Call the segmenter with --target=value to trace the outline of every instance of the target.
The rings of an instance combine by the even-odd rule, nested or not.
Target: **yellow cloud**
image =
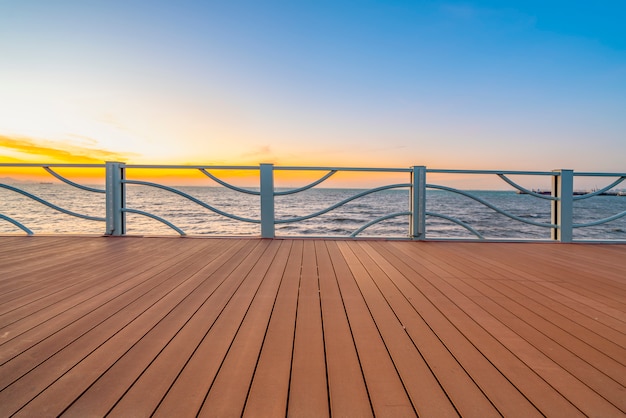
[[[21,162],[62,163],[87,164],[101,164],[106,161],[124,161],[129,158],[132,154],[124,154],[96,148],[81,146],[60,142],[46,141],[32,138],[2,135],[0,133],[0,147],[13,154],[13,156],[0,156],[0,162],[8,163]]]

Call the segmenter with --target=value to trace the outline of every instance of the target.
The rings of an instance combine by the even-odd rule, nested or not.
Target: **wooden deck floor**
[[[51,237],[0,237],[0,416],[192,416],[335,416],[358,417],[374,416],[490,417],[576,416],[623,417],[626,411],[626,246],[590,244],[501,244],[434,242],[159,238]]]

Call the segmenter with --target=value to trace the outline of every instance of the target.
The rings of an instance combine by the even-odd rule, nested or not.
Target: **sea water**
[[[501,239],[550,239],[550,229],[532,225],[512,219],[466,196],[445,191],[428,190],[426,194],[426,229],[428,238],[474,238],[473,233],[446,218],[450,217],[469,225],[486,238]],[[147,186],[127,185],[126,207],[150,213],[163,218],[172,223],[189,235],[214,236],[260,236],[260,224],[232,219],[215,213],[183,197],[168,191]],[[361,197],[320,216],[299,222],[277,223],[276,236],[322,236],[347,237],[363,225],[380,217],[409,210],[409,194],[407,189],[381,191]],[[14,191],[0,188],[0,213],[21,223],[37,234],[104,234],[106,222],[81,219],[59,212]],[[314,188],[301,193],[275,197],[275,217],[278,222],[308,215],[323,210],[363,191],[359,189],[338,189]],[[81,190],[62,184],[25,184],[14,186],[72,212],[105,218],[105,195]],[[219,210],[245,219],[258,220],[260,211],[259,196],[244,194],[218,187],[178,187],[178,189]],[[473,195],[512,215],[539,223],[550,224],[551,202],[528,195],[517,194],[513,191],[470,191]],[[626,211],[626,196],[597,196],[574,202],[574,224],[581,224],[608,217]],[[626,240],[626,216],[603,225],[574,229],[574,239]],[[409,215],[400,215],[373,225],[358,235],[365,237],[407,237],[409,232]],[[158,221],[140,214],[127,213],[127,233],[133,235],[176,235],[175,231]],[[0,234],[23,233],[20,229],[0,218]]]

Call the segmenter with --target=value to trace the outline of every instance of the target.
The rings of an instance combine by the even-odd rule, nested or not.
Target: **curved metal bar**
[[[479,239],[484,240],[484,236],[477,231],[472,227],[464,222],[455,218],[440,214],[431,212],[426,212],[426,215],[431,216],[437,217],[448,220],[461,226],[469,231],[478,237]]]
[[[504,181],[516,189],[526,194],[539,198],[553,201],[558,200],[557,197],[548,195],[544,195],[534,192],[519,185],[507,177],[503,174],[498,174],[499,177]]]
[[[122,180],[123,183],[128,184],[142,185],[154,187],[163,189],[179,195],[186,198],[203,207],[223,216],[236,220],[245,222],[254,223],[259,223],[262,221],[253,219],[245,218],[230,214],[213,207],[210,205],[188,194],[174,188],[159,184],[150,182],[134,180]]]
[[[173,229],[177,232],[182,236],[184,236],[187,234],[185,232],[168,221],[156,215],[146,212],[140,210],[125,208],[121,210],[124,212],[139,214],[145,216],[146,216],[161,222],[169,227]]]
[[[81,214],[62,208],[44,200],[34,195],[20,189],[4,184],[0,184],[0,187],[8,189],[14,191],[30,198],[51,208],[60,212],[76,217],[89,220],[98,221],[104,221],[107,220],[103,217],[97,217],[86,215]]]
[[[33,231],[28,228],[19,222],[9,217],[2,214],[0,214],[0,219],[3,219],[11,223],[25,232],[29,235],[34,235]]]
[[[402,184],[395,184],[386,186],[382,186],[377,188],[367,190],[350,197],[338,203],[327,208],[309,215],[293,218],[280,220],[276,220],[274,224],[280,224],[296,222],[313,218],[320,215],[324,214],[341,206],[351,201],[369,194],[385,190],[396,188],[407,187],[411,187],[411,184],[407,183]]]
[[[353,232],[350,236],[351,237],[355,237],[363,231],[369,227],[375,224],[388,219],[400,216],[406,215],[410,216],[412,213],[407,211],[408,212],[402,212],[394,213],[380,217],[369,222]]]
[[[602,189],[594,191],[594,192],[584,194],[584,195],[575,196],[574,195],[573,200],[580,200],[585,199],[602,194],[602,193],[606,192],[611,189],[618,185],[626,179],[626,176],[623,176],[618,179],[609,185]]]
[[[293,194],[307,190],[321,183],[333,175],[338,171],[336,170],[331,170],[331,171],[318,180],[313,182],[308,185],[301,187],[301,188],[278,192],[274,192],[274,196],[279,196]]]
[[[595,226],[610,222],[612,221],[620,218],[626,216],[626,211],[622,212],[612,216],[595,221],[583,224],[575,224],[571,226],[574,228],[580,228],[584,227]]]
[[[43,166],[42,168],[55,177],[65,183],[74,187],[91,192],[100,193],[106,193],[106,190],[102,189],[98,189],[82,185],[74,182],[62,176],[51,169],[47,166]]]
[[[260,195],[260,192],[246,189],[235,186],[228,183],[218,178],[207,171],[203,167],[198,170],[200,171],[207,176],[216,182],[227,188],[238,192],[255,195]]]
[[[554,228],[557,226],[554,224],[536,222],[525,219],[509,213],[498,208],[492,204],[486,201],[471,194],[457,189],[451,188],[445,186],[426,184],[426,188],[431,188],[443,190],[463,195],[472,199],[490,208],[499,213],[517,221],[525,223],[536,226],[550,228]]]

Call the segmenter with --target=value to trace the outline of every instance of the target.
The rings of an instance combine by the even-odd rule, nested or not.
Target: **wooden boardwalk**
[[[564,416],[624,417],[626,410],[626,245],[300,240],[158,238],[36,237],[0,236],[0,416],[204,416],[383,417],[424,416],[505,417]]]

